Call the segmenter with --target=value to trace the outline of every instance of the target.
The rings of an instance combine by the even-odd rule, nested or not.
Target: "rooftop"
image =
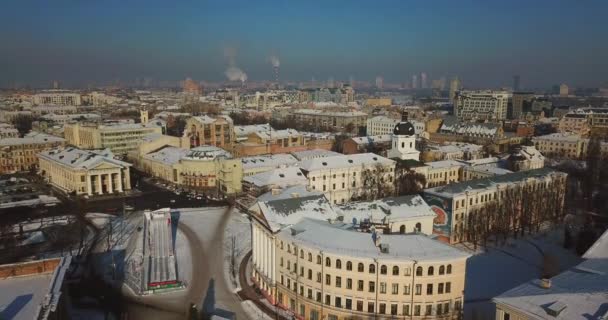
[[[453,183],[443,186],[433,188],[425,189],[423,193],[433,194],[445,197],[453,197],[454,195],[461,194],[468,191],[479,190],[494,188],[500,184],[508,184],[517,182],[532,178],[543,178],[555,173],[562,173],[549,168],[541,168],[530,170],[517,172],[480,179],[471,180],[457,183]]]
[[[50,143],[63,142],[66,140],[59,137],[37,132],[32,131],[24,136],[23,138],[10,138],[0,139],[0,146],[8,146],[28,144],[41,144]]]
[[[341,155],[342,154],[336,152],[323,149],[315,149],[311,150],[307,150],[294,152],[290,153],[296,158],[301,161],[310,159],[315,158],[321,158],[339,155]]]
[[[279,168],[272,170],[264,172],[243,178],[243,180],[259,187],[270,186],[277,186],[282,187],[294,185],[305,185],[308,181],[301,171],[301,169],[296,167],[288,167],[284,168]]]
[[[304,246],[315,248],[321,251],[338,255],[344,255],[369,258],[427,261],[442,261],[468,258],[468,254],[460,250],[438,241],[432,239],[424,235],[415,234],[397,235],[381,235],[379,241],[390,248],[385,254],[374,243],[371,233],[358,232],[350,228],[349,224],[338,222],[333,223],[306,218],[289,228],[281,231],[278,236]]]
[[[112,153],[109,149],[101,150],[84,150],[71,147],[66,148],[61,148],[40,152],[39,157],[48,159],[49,160],[57,162],[69,167],[76,168],[93,169],[103,162],[110,163],[122,167],[129,167],[131,164],[118,160],[114,159]]]
[[[178,163],[181,158],[186,155],[190,151],[187,149],[179,148],[175,147],[167,146],[155,152],[144,155],[144,159],[152,160],[157,162],[161,162],[168,165],[172,165]]]
[[[395,161],[383,157],[372,153],[362,153],[358,154],[346,155],[331,156],[333,157],[318,158],[306,160],[301,163],[301,168],[309,172],[318,170],[337,169],[367,165],[383,164],[381,165],[394,165]]]
[[[387,223],[391,221],[399,221],[421,217],[436,217],[435,213],[419,195],[410,195],[408,196],[391,197],[373,201],[359,202],[352,202],[336,206],[336,210],[344,217],[344,221],[349,222],[356,220],[360,222],[366,219],[377,222]]]
[[[213,160],[217,158],[232,158],[232,154],[221,148],[213,146],[206,145],[190,149],[183,158],[189,160]]]
[[[426,165],[433,169],[445,168],[454,167],[460,167],[464,166],[464,164],[460,162],[453,160],[441,160],[443,161],[438,161],[426,162],[425,165]]]
[[[249,169],[255,168],[270,167],[277,167],[296,164],[298,161],[295,157],[290,154],[276,154],[272,155],[266,155],[245,157],[241,158],[242,165],[244,170]]]
[[[368,136],[359,137],[355,137],[351,138],[356,144],[361,145],[366,145],[376,143],[386,143],[391,141],[392,137],[392,135],[388,134],[384,135]]]

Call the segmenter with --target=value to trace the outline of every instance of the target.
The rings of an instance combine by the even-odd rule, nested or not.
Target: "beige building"
[[[556,133],[552,134],[533,137],[532,140],[537,150],[541,152],[544,156],[551,157],[559,157],[573,159],[581,159],[585,157],[587,146],[589,139],[583,138],[580,135],[568,133]]]
[[[83,150],[72,147],[44,151],[38,154],[40,165],[39,172],[50,184],[68,193],[74,193],[78,195],[86,195],[90,196],[107,194],[122,193],[131,189],[129,170],[131,165],[125,162],[114,159],[114,156],[111,151],[107,149],[99,151],[95,151]]]
[[[510,95],[508,92],[498,91],[459,91],[456,95],[454,108],[455,114],[459,120],[505,120],[507,117],[507,111]]]
[[[5,123],[0,123],[0,139],[11,138],[17,138],[19,134],[18,130],[13,126],[13,125]]]
[[[318,109],[299,109],[293,111],[292,114],[296,121],[321,128],[334,128],[340,130],[345,129],[351,122],[355,129],[359,127],[366,127],[367,114],[360,111],[333,111]]]
[[[0,139],[0,174],[4,174],[30,170],[36,168],[38,164],[38,159],[36,155],[40,152],[65,145],[65,139],[47,134],[35,132],[30,132],[22,138],[13,137]]]
[[[457,319],[462,312],[467,254],[450,246],[434,240],[422,234],[387,234],[360,232],[362,225],[349,223],[349,215],[340,216],[334,212],[323,196],[317,193],[297,193],[288,189],[285,195],[278,195],[258,202],[253,218],[252,244],[253,280],[269,301],[286,310],[300,319],[388,319],[401,318],[424,319]]]
[[[232,195],[240,192],[243,175],[242,165],[240,159],[233,159],[231,154],[220,148],[212,146],[200,146],[189,150],[182,148],[168,146],[156,151],[142,156],[140,167],[144,172],[172,183],[191,189],[217,193],[227,195]]]
[[[374,180],[380,181],[388,189],[393,188],[396,162],[372,153],[363,153],[359,154],[343,155],[312,159],[304,161],[299,165],[308,180],[308,187],[312,190],[324,193],[331,203],[344,203],[360,196],[370,188],[375,188],[378,186],[372,186],[367,184],[366,180],[371,180],[372,175]]]
[[[64,125],[64,136],[69,144],[84,149],[103,149],[107,148],[117,155],[125,155],[130,151],[135,150],[142,141],[144,136],[153,133],[162,133],[163,129],[162,127],[151,124],[119,123],[108,124],[86,123],[74,123]]]
[[[52,105],[64,105],[77,106],[81,105],[81,96],[79,93],[75,93],[64,90],[47,90],[36,94],[33,97],[33,103],[37,105],[49,104]]]
[[[231,118],[227,116],[218,116],[214,118],[206,115],[192,117],[187,120],[184,132],[184,136],[189,138],[191,148],[205,145],[209,145],[219,147],[231,151],[234,145],[234,133],[233,122]]]
[[[574,133],[582,136],[586,136],[590,133],[591,129],[589,122],[590,122],[587,115],[579,113],[569,113],[560,119],[558,129],[560,133]]]
[[[425,200],[441,218],[434,224],[434,233],[443,241],[451,243],[457,243],[468,239],[467,231],[465,227],[468,215],[479,211],[479,209],[485,206],[498,203],[508,198],[504,191],[514,187],[531,187],[536,190],[549,186],[557,191],[565,192],[565,181],[567,174],[547,168],[538,169],[492,176],[492,177],[450,184],[424,190],[423,195]],[[559,206],[563,206],[563,197],[562,202]],[[518,228],[515,224],[512,228]]]

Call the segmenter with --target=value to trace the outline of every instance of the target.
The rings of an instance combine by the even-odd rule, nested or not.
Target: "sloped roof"
[[[359,153],[361,154],[343,155],[334,156],[332,157],[318,158],[306,160],[301,163],[301,168],[307,171],[323,170],[332,169],[354,167],[365,165],[373,165],[377,164],[388,165],[394,165],[395,161],[386,158],[372,153]]]
[[[302,172],[300,168],[294,167],[288,167],[284,168],[279,168],[243,178],[243,180],[259,187],[272,186],[277,186],[282,187],[294,185],[305,185],[308,181]]]
[[[113,158],[113,154],[109,149],[99,150],[84,150],[71,147],[66,148],[61,148],[40,152],[39,156],[62,164],[69,167],[76,168],[92,169],[103,163],[110,163],[110,164],[125,168],[131,166],[131,164]]]
[[[436,215],[432,209],[428,205],[419,195],[405,195],[407,196],[391,197],[372,201],[356,202],[352,202],[336,206],[336,210],[344,216],[344,222],[352,222],[354,217],[359,222],[366,219],[376,222],[402,221],[414,218],[427,217],[435,217]]]

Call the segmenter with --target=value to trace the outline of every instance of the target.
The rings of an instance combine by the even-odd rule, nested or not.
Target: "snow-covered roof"
[[[293,152],[290,154],[292,155],[299,160],[302,161],[315,158],[321,158],[340,155],[342,154],[336,152],[323,149],[311,149],[313,150],[308,150]]]
[[[281,166],[292,165],[297,163],[298,161],[295,157],[290,154],[274,154],[272,155],[265,155],[245,157],[241,158],[243,169],[248,169],[266,167],[270,167],[277,168]]]
[[[72,168],[77,168],[92,169],[104,162],[112,164],[121,167],[130,167],[131,164],[113,158],[113,154],[109,149],[99,150],[84,150],[71,147],[66,148],[62,148],[45,151],[38,154],[39,156],[48,160],[55,161]]]
[[[511,155],[512,156],[520,158],[527,160],[533,160],[544,161],[545,158],[539,150],[538,150],[533,146],[521,146],[521,148],[516,152]]]
[[[493,164],[487,164],[483,165],[479,165],[466,167],[467,170],[470,170],[478,172],[485,172],[490,173],[494,175],[502,175],[506,174],[513,173],[513,172],[507,169],[501,168]]]
[[[444,121],[441,127],[440,131],[445,133],[449,133],[462,135],[485,136],[495,136],[498,132],[499,126],[495,124],[489,123],[470,123],[456,122]]]
[[[392,134],[386,134],[384,135],[367,136],[359,137],[355,137],[351,138],[356,144],[361,145],[366,145],[376,143],[385,143],[390,142],[392,138]]]
[[[37,132],[32,131],[21,138],[16,137],[12,138],[8,138],[0,139],[0,146],[8,146],[28,144],[43,144],[59,142],[63,142],[66,140],[59,137]]]
[[[167,146],[155,152],[144,155],[144,159],[153,160],[151,161],[161,162],[167,165],[172,165],[178,163],[181,158],[186,155],[190,151],[187,149],[180,148],[169,146]]]
[[[471,152],[477,152],[483,149],[483,146],[474,144],[464,143],[451,143],[451,144],[435,146],[429,146],[429,149],[434,150],[445,153]]]
[[[263,140],[276,139],[281,139],[301,136],[301,135],[297,130],[293,129],[287,129],[283,130],[261,131],[253,132]]]
[[[453,247],[420,234],[392,235],[381,235],[379,241],[390,249],[385,254],[375,244],[370,233],[359,232],[350,228],[350,224],[339,222],[330,223],[319,219],[303,219],[290,228],[282,230],[277,237],[281,239],[286,239],[300,247],[314,248],[320,251],[333,254],[372,259],[375,258],[389,260],[412,260],[428,262],[433,261],[446,261],[469,258],[469,254]]]
[[[550,288],[542,288],[540,279],[534,280],[518,286],[494,298],[494,302],[516,310],[521,313],[533,319],[572,320],[601,319],[608,311],[606,304],[608,300],[608,264],[605,263],[605,259],[591,259],[550,279]]]
[[[497,165],[499,161],[500,160],[496,157],[488,157],[484,158],[467,160],[459,160],[459,162],[466,164],[471,167],[483,165],[488,165],[490,164]]]
[[[352,222],[354,217],[359,222],[368,219],[374,222],[384,223],[407,220],[415,218],[428,217],[435,217],[436,215],[432,209],[428,205],[419,195],[406,195],[408,196],[391,197],[372,201],[356,202],[352,202],[336,206],[336,211],[344,217],[344,222]]]
[[[272,186],[284,187],[288,186],[297,185],[305,185],[308,180],[301,171],[301,169],[296,167],[288,167],[284,168],[279,168],[272,170],[264,172],[243,178],[243,180],[259,187]]]
[[[454,167],[463,167],[464,165],[460,162],[453,160],[440,160],[442,161],[437,161],[427,162],[424,164],[428,166],[432,169],[436,169]]]
[[[247,136],[252,133],[257,132],[265,132],[273,130],[270,124],[257,124],[255,125],[238,125],[234,126],[234,131],[236,136],[239,137],[243,137]]]
[[[608,228],[593,245],[587,250],[583,256],[583,258],[588,259],[608,259]]]
[[[225,158],[232,158],[232,154],[225,150],[221,148],[213,146],[207,145],[191,148],[182,159],[191,160],[213,160],[220,157]]]
[[[470,191],[489,189],[494,189],[497,185],[517,183],[518,182],[533,178],[537,178],[541,179],[560,172],[549,168],[542,168],[525,171],[522,171],[485,178],[459,182],[433,188],[425,189],[423,193],[436,195],[449,198],[454,196],[460,194]]]
[[[309,193],[302,195],[292,191],[296,189],[288,189],[283,193],[287,196],[275,200],[263,201],[258,201],[259,208],[270,228],[273,232],[277,232],[285,228],[293,225],[299,222],[304,218],[310,218],[322,220],[331,219],[335,219],[337,216],[326,197],[322,194]]]
[[[389,165],[395,165],[395,161],[389,159],[372,153],[359,153],[361,154],[341,155],[331,157],[319,158],[306,160],[301,163],[301,168],[309,172],[319,170],[323,170],[354,167],[376,165],[374,164]]]
[[[576,141],[588,140],[586,139],[581,137],[580,135],[572,133],[554,133],[540,136],[536,136],[531,139],[534,141],[539,141],[546,140],[559,141],[578,142]]]
[[[319,115],[331,116],[344,117],[367,116],[367,114],[361,111],[331,111],[316,109],[299,109],[294,111],[293,110],[293,114]]]
[[[204,116],[199,116],[193,117],[194,119],[203,124],[211,124],[218,120],[219,118],[223,118],[225,120],[229,123],[233,123],[233,121],[229,116],[225,115],[219,115],[214,118],[207,115],[202,115]]]

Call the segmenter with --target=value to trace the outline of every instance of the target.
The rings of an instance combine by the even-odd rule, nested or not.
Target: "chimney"
[[[544,289],[550,289],[551,287],[551,279],[546,278],[542,278],[540,281],[540,287]]]

